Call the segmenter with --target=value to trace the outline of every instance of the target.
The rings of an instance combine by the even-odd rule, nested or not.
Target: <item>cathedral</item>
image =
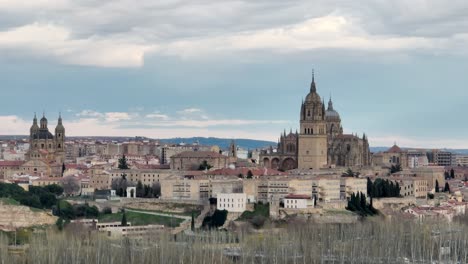
[[[26,161],[22,166],[23,170],[29,173],[41,174],[47,176],[57,177],[61,176],[62,167],[65,161],[65,129],[63,125],[61,116],[59,114],[58,123],[55,129],[55,136],[48,130],[48,121],[44,115],[41,119],[39,125],[37,119],[36,114],[33,120],[33,124],[30,129],[30,148],[26,155]]]
[[[300,131],[286,133],[286,130],[280,137],[276,153],[272,147],[261,154],[260,159],[261,163],[264,167],[283,170],[300,169],[313,169],[328,168],[338,166],[346,167],[363,166],[370,166],[370,153],[368,140],[365,134],[361,138],[356,135],[348,134],[343,134],[343,130],[339,113],[334,109],[331,97],[325,109],[325,103],[318,94],[314,76],[313,74],[309,93],[301,104],[300,115]]]

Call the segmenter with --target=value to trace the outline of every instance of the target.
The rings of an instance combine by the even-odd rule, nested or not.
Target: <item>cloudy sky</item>
[[[464,0],[372,0],[350,1],[326,0],[188,1],[166,0],[119,0],[109,1],[87,0],[38,0],[32,1],[0,0],[0,134],[27,134],[34,112],[45,112],[53,127],[60,111],[69,136],[99,135],[144,136],[159,138],[190,136],[212,136],[276,140],[283,129],[297,129],[301,101],[309,89],[312,68],[315,68],[318,91],[326,101],[332,96],[335,108],[340,112],[346,133],[367,133],[373,146],[387,146],[396,141],[399,145],[417,147],[468,147],[468,121],[465,116],[468,93],[468,1]]]

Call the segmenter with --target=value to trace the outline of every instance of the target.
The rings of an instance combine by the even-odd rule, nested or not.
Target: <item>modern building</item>
[[[435,163],[439,166],[447,166],[445,167],[451,166],[455,166],[456,164],[456,154],[453,153],[448,151],[437,150],[435,151],[434,152],[434,159]]]
[[[217,202],[217,209],[220,210],[227,210],[228,212],[241,213],[245,211],[246,209],[247,201],[247,197],[246,193],[218,193],[216,194]]]
[[[284,198],[284,208],[289,209],[306,209],[309,207],[313,207],[314,203],[314,200],[309,195],[292,194],[288,195]]]

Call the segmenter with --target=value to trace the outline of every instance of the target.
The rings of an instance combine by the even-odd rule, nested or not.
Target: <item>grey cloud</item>
[[[0,33],[11,30],[15,27],[50,24],[67,32],[70,39],[65,39],[60,49],[68,51],[71,44],[75,50],[78,40],[81,46],[78,59],[67,57],[66,62],[83,64],[90,57],[95,57],[94,53],[88,56],[85,51],[98,43],[99,48],[104,50],[116,40],[126,48],[125,52],[133,56],[129,61],[131,66],[141,65],[140,58],[146,51],[178,53],[186,49],[192,50],[201,49],[205,51],[236,49],[277,49],[282,45],[281,50],[297,48],[300,52],[308,49],[327,48],[343,49],[347,47],[336,43],[341,42],[353,43],[353,49],[364,41],[364,47],[374,45],[368,40],[375,40],[380,46],[390,42],[388,50],[395,47],[430,49],[434,48],[450,50],[454,47],[464,49],[462,45],[454,44],[460,34],[468,34],[468,2],[464,0],[453,0],[449,2],[440,0],[389,1],[379,0],[348,1],[338,0],[300,0],[220,1],[206,0],[184,1],[170,0],[150,1],[118,0],[109,2],[91,0],[83,1],[57,0],[50,1],[40,0],[31,4],[20,4],[15,0],[4,0],[0,7]],[[310,30],[308,21],[329,16],[345,18],[347,24],[344,33],[344,42],[339,38],[329,39],[322,43],[317,43],[321,38],[320,31]],[[116,59],[101,58],[96,64],[103,66],[111,65]],[[246,41],[251,38],[264,44],[258,45],[233,43],[237,41]],[[126,47],[139,47],[138,54],[130,53]],[[127,60],[122,57],[118,59],[118,66],[125,65]],[[269,41],[282,41],[277,45],[270,45]],[[393,42],[412,43],[393,46]],[[112,55],[118,54],[119,47],[110,47],[116,50]],[[284,31],[292,36],[282,36]],[[90,44],[82,45],[83,41]],[[354,33],[357,39],[352,39]],[[263,37],[260,41],[259,34]]]

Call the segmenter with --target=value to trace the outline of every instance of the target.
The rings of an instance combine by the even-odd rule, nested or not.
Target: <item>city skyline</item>
[[[250,3],[240,1],[221,3],[206,1],[186,3],[171,1],[156,3],[144,1],[136,5],[129,1],[119,1],[111,5],[92,3],[74,3],[63,0],[19,4],[15,1],[3,1],[0,5],[1,22],[0,35],[0,63],[3,101],[0,113],[0,135],[23,134],[29,129],[35,111],[41,116],[43,111],[54,126],[61,111],[69,136],[143,136],[158,138],[204,136],[246,138],[276,141],[283,130],[297,130],[300,110],[298,106],[308,90],[312,68],[316,71],[317,90],[327,102],[330,95],[342,117],[345,133],[367,133],[371,146],[388,146],[396,142],[401,146],[435,148],[468,148],[467,134],[468,126],[461,117],[466,105],[468,77],[463,70],[467,68],[467,29],[468,19],[463,16],[468,4],[458,0],[447,7],[442,1],[395,2],[391,3],[364,1],[347,5],[340,2],[307,1]],[[99,19],[94,23],[86,21],[89,14]]]

